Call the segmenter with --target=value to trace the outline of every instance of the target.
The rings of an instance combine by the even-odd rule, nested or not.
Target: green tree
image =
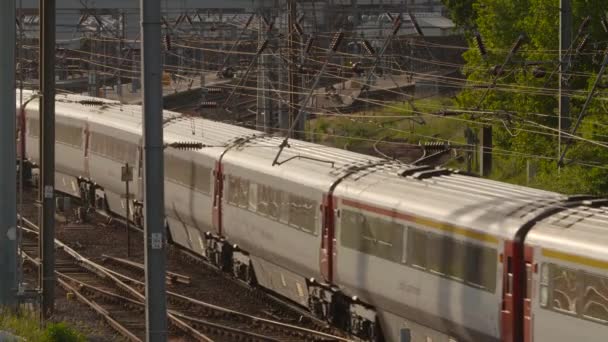
[[[567,162],[558,172],[557,161],[557,96],[558,78],[556,74],[548,81],[548,75],[554,68],[558,59],[559,37],[559,0],[483,0],[455,1],[444,0],[457,23],[474,27],[479,31],[489,52],[487,59],[483,59],[471,40],[471,49],[464,54],[466,65],[464,69],[468,85],[458,96],[457,103],[461,108],[491,110],[497,112],[491,115],[470,116],[481,123],[494,125],[494,142],[497,154],[502,153],[501,160],[508,159],[508,164],[524,171],[527,160],[533,160],[538,170],[533,185],[562,192],[608,194],[608,170],[601,167],[608,166],[608,149],[588,141],[608,141],[608,114],[606,102],[606,91],[602,89],[596,95],[574,139],[563,139],[564,143],[570,140],[571,146],[566,156]],[[599,69],[598,63],[603,57],[600,50],[605,47],[597,42],[606,41],[608,36],[601,27],[600,18],[605,15],[608,5],[605,0],[572,0],[574,16],[574,33],[584,17],[591,16],[591,24],[587,31],[591,36],[591,42],[584,54],[575,60],[573,66],[574,71],[569,84],[572,90],[571,104],[572,122],[576,119]],[[486,91],[478,85],[487,84],[493,77],[489,71],[492,66],[502,64],[514,41],[523,33],[526,37],[526,43],[498,79],[498,86],[489,92],[484,100],[480,101],[481,94]],[[536,78],[533,71],[539,66],[525,66],[524,61],[549,61],[553,63],[544,64],[547,76]],[[501,179],[505,172],[497,172],[494,176]],[[514,181],[520,181],[526,177],[514,177]],[[472,18],[473,23],[467,23],[465,18]]]
[[[474,26],[475,18],[474,17],[475,13],[473,7],[474,0],[442,0],[442,2],[447,8],[453,21],[458,25],[462,27],[470,27]]]

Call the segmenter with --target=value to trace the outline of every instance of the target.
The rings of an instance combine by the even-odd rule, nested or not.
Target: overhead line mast
[[[0,42],[5,46],[5,51],[0,54],[0,65],[4,66],[0,70],[0,156],[3,162],[0,166],[0,217],[0,306],[14,307],[16,303],[17,289],[17,224],[16,219],[17,215],[16,200],[16,144],[15,129],[16,118],[15,67],[15,40],[16,36],[15,23],[15,17],[16,7],[15,0],[2,0],[0,4]]]
[[[166,272],[166,236],[164,208],[164,161],[163,118],[162,114],[163,108],[161,49],[161,5],[160,0],[140,0],[142,39],[142,61],[143,105],[144,169],[144,214],[145,270],[146,330],[146,342],[163,342],[167,340],[167,312],[165,280]]]
[[[40,229],[39,254],[42,260],[39,276],[39,282],[42,292],[42,298],[41,317],[48,320],[54,312],[55,282],[54,266],[55,260],[54,246],[55,230],[55,204],[54,200],[55,170],[55,76],[56,0],[40,0],[40,67],[40,113],[39,128],[40,134],[39,143],[41,174],[39,186],[39,199],[42,206],[40,214]]]

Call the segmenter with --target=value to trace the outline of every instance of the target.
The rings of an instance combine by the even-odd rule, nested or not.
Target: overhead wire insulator
[[[176,20],[175,25],[180,25],[184,19],[184,15],[182,14],[180,14]]]
[[[298,35],[302,36],[304,33],[304,31],[301,25],[297,22],[293,24],[294,31],[295,30],[298,34]]]
[[[362,66],[361,67],[361,63],[357,62],[358,63],[354,63],[351,68],[352,71],[359,76],[361,76],[364,72],[364,70]]]
[[[419,36],[424,36],[424,35],[420,26],[419,25],[417,20],[410,10],[408,13],[410,17],[410,19],[413,25],[414,29]]]
[[[207,88],[202,88],[202,90],[209,94],[214,94],[221,93],[223,91],[222,88],[214,87],[208,88],[210,87],[205,87]]]
[[[89,17],[89,14],[88,13],[86,13],[84,14],[80,17],[80,19],[78,23],[77,26],[81,26]]]
[[[163,38],[164,45],[166,50],[169,51],[172,49],[172,43],[171,36],[169,34],[165,34]]]
[[[218,107],[218,103],[214,101],[203,101],[201,102],[200,102],[198,107],[199,109],[204,108],[216,108]]]
[[[338,49],[344,37],[344,33],[341,31],[337,33],[336,33],[332,39],[330,46],[330,50],[334,52],[336,52]]]
[[[269,40],[267,39],[263,41],[258,48],[256,54],[260,54],[265,50],[269,43]]]
[[[474,35],[475,35],[475,41],[479,52],[483,59],[487,59],[487,50],[483,41],[482,37],[478,31],[476,31]]]
[[[397,17],[394,21],[392,33],[392,35],[396,35],[401,28],[402,24],[401,18],[399,17]]]
[[[589,41],[590,35],[591,34],[586,34],[577,46],[576,50],[576,54],[580,54],[586,47]]]
[[[370,55],[375,55],[376,53],[375,49],[374,48],[370,42],[366,40],[363,40],[362,43],[362,45],[366,52]]]
[[[514,44],[513,45],[510,52],[512,54],[516,54],[523,44],[525,39],[525,35],[524,34],[520,34],[518,38]]]
[[[253,20],[253,19],[255,15],[253,14],[252,13],[245,24],[244,28],[247,29],[250,25]]]
[[[221,77],[225,79],[230,79],[234,77],[234,69],[231,67],[226,67],[222,69],[220,73]]]
[[[310,53],[311,50],[314,42],[314,36],[313,38],[312,36],[308,38],[306,44],[305,43],[305,48],[304,50],[306,54]]]
[[[546,74],[546,70],[544,67],[540,66],[536,66],[532,71],[532,75],[536,78],[543,78]]]
[[[310,72],[309,68],[302,64],[298,64],[297,67],[298,73],[303,74],[310,74]]]
[[[592,17],[588,16],[584,18],[579,28],[579,34],[586,30],[590,23]]]
[[[505,72],[501,65],[495,65],[490,68],[490,73],[495,76],[501,76],[505,74]]]
[[[170,147],[175,149],[184,150],[197,150],[201,149],[206,146],[202,143],[198,142],[173,142],[175,143],[170,143],[164,146],[166,147]]]

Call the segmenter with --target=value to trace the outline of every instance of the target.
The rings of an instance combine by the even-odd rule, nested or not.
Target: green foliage
[[[16,314],[9,311],[0,310],[0,330],[5,330],[28,341],[51,342],[82,342],[86,341],[86,337],[64,323],[51,323],[47,325],[45,329],[41,328],[38,318],[31,312],[27,312]]]
[[[27,313],[16,315],[8,311],[0,309],[0,330],[4,330],[21,337],[29,341],[43,341],[43,332],[40,328],[39,321],[33,314]]]
[[[69,327],[64,323],[54,323],[48,325],[43,336],[43,341],[54,342],[83,342],[87,339],[81,334],[75,330]]]
[[[470,27],[474,25],[474,13],[473,6],[474,0],[442,0],[442,2],[448,9],[450,13],[450,16],[455,23],[460,26],[465,27]]]
[[[566,156],[566,165],[559,170],[556,162],[558,146],[557,129],[558,101],[557,97],[558,77],[556,73],[551,79],[534,77],[530,66],[525,67],[522,61],[551,61],[544,64],[548,75],[554,68],[558,59],[559,37],[559,2],[555,0],[477,0],[463,1],[459,6],[453,5],[461,1],[446,1],[451,11],[457,10],[468,14],[462,7],[472,8],[473,26],[479,31],[489,51],[487,61],[482,59],[473,41],[469,42],[472,48],[463,55],[466,61],[464,72],[470,85],[487,84],[493,77],[488,71],[491,66],[502,64],[517,37],[523,32],[526,36],[526,43],[507,68],[505,74],[498,78],[498,89],[492,90],[482,103],[480,98],[485,89],[469,87],[460,93],[456,101],[458,106],[469,109],[477,108],[508,113],[504,115],[496,114],[484,115],[475,119],[494,125],[494,142],[496,151],[503,151],[496,160],[492,178],[519,183],[525,183],[526,160],[532,161],[536,167],[536,173],[531,185],[566,193],[608,194],[607,170],[590,166],[608,166],[608,149],[583,140],[608,141],[608,120],[608,113],[605,102],[598,99],[606,96],[608,92],[602,89],[595,96]],[[587,53],[573,63],[573,68],[577,74],[570,79],[570,86],[574,93],[571,102],[571,123],[576,120],[599,67],[596,63],[602,56]],[[585,16],[591,16],[591,24],[588,30],[591,35],[591,42],[605,41],[608,36],[601,28],[600,17],[605,16],[608,5],[605,0],[572,0],[574,24],[573,30],[574,34]],[[604,46],[600,44],[593,50],[601,50]],[[570,139],[563,138],[564,143]]]

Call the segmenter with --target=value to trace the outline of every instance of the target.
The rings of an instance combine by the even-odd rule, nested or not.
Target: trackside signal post
[[[126,219],[125,226],[126,224],[127,244],[127,257],[130,257],[130,210],[131,198],[129,188],[129,184],[133,179],[133,167],[126,163],[121,169],[121,180],[125,183],[125,187]]]
[[[4,50],[0,54],[0,155],[2,162],[0,166],[0,213],[0,306],[15,307],[17,300],[17,244],[16,177],[16,148],[15,125],[16,118],[15,67],[15,37],[16,33],[15,24],[15,0],[1,0],[0,5],[0,44],[4,45]]]
[[[141,63],[143,87],[143,120],[144,154],[144,222],[146,299],[146,342],[162,342],[167,341],[167,315],[165,286],[166,266],[166,240],[164,206],[164,166],[163,157],[164,145],[163,141],[162,92],[161,35],[161,5],[160,0],[140,0],[142,35],[142,59]]]

